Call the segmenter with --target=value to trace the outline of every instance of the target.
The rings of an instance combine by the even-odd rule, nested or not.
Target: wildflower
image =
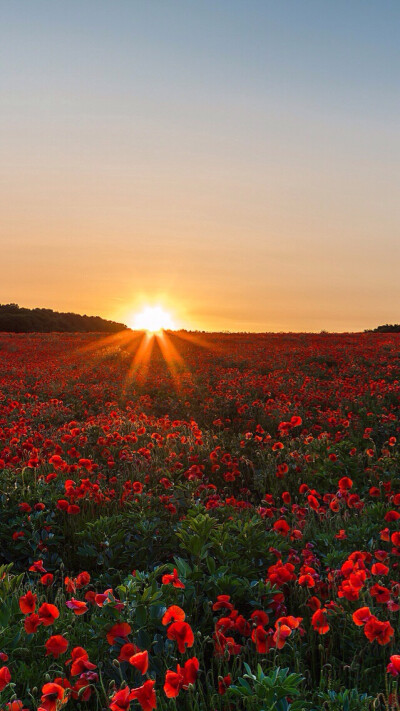
[[[165,678],[164,691],[168,698],[173,698],[177,697],[181,689],[187,690],[189,685],[194,683],[196,680],[199,667],[199,662],[197,658],[193,657],[185,662],[184,666],[182,668],[178,663],[176,672],[171,670],[167,670]]]
[[[180,607],[176,605],[171,605],[166,611],[163,616],[162,621],[162,625],[168,625],[172,621],[176,621],[183,622],[185,619],[185,612]]]
[[[147,650],[142,652],[138,652],[133,655],[129,658],[129,663],[134,667],[140,671],[143,676],[147,672],[149,664],[148,654]]]
[[[330,627],[327,621],[326,608],[321,608],[316,611],[311,618],[311,622],[313,627],[320,635],[325,634],[329,631]]]
[[[132,699],[136,699],[140,704],[142,708],[142,711],[151,711],[156,708],[156,694],[154,688],[156,681],[146,680],[143,685],[137,688],[132,690],[130,695]]]
[[[352,616],[353,622],[358,626],[363,626],[370,618],[372,616],[370,611],[368,607],[362,607],[355,611]]]
[[[76,598],[71,598],[71,600],[67,601],[66,600],[66,605],[69,609],[73,610],[76,615],[81,615],[85,613],[88,609],[88,608],[85,602],[74,599]]]
[[[0,669],[0,691],[2,691],[8,684],[11,680],[11,675],[9,670],[7,666],[2,666]]]
[[[166,574],[162,576],[162,584],[163,584],[167,585],[172,583],[173,587],[178,588],[184,589],[185,585],[180,581],[178,577],[178,573],[176,568],[174,568],[172,574]]]
[[[169,627],[167,631],[167,637],[177,642],[178,649],[180,653],[184,653],[186,649],[186,645],[189,648],[193,646],[194,640],[194,635],[192,630],[189,624],[185,622],[173,622]]]
[[[38,611],[39,620],[44,626],[48,626],[53,624],[55,620],[59,617],[59,610],[55,605],[47,603],[43,603]]]
[[[27,634],[32,634],[36,632],[38,628],[42,623],[41,619],[40,619],[38,614],[34,613],[32,613],[32,614],[26,617],[24,621],[24,627]]]
[[[51,655],[56,659],[67,650],[68,646],[68,642],[66,638],[61,635],[53,635],[47,640],[45,644],[46,650],[46,656]]]
[[[116,638],[120,638],[125,639],[131,632],[131,626],[127,623],[123,622],[119,622],[112,626],[112,627],[108,632],[106,636],[109,644],[112,645]]]
[[[364,632],[366,637],[371,643],[375,640],[381,645],[388,644],[391,638],[394,634],[394,630],[388,621],[384,622],[380,621],[376,617],[372,615],[366,623],[364,627]]]
[[[19,598],[19,606],[22,613],[26,615],[34,612],[36,605],[37,595],[32,593],[30,590],[27,593]]]
[[[390,662],[387,666],[387,673],[394,675],[392,676],[396,676],[400,674],[400,655],[392,655],[390,658]]]
[[[57,711],[67,701],[65,688],[59,684],[54,682],[45,684],[42,688],[41,704],[38,711]]]

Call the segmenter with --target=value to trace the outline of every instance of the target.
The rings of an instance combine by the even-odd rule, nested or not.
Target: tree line
[[[20,333],[35,332],[96,332],[115,333],[119,331],[127,329],[126,325],[96,316],[81,315],[70,312],[59,312],[44,308],[36,308],[32,309],[20,307],[17,304],[11,303],[9,304],[0,304],[0,331]]]

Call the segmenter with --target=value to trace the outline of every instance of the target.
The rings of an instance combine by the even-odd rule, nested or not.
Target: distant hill
[[[17,304],[0,304],[0,331],[20,333],[35,332],[98,332],[113,333],[127,329],[126,325],[94,316],[81,315],[68,312],[58,312],[51,309],[37,308],[32,309],[19,307]]]

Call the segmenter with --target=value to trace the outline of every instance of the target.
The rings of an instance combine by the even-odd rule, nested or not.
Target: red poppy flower
[[[399,513],[396,511],[392,510],[386,513],[384,518],[385,522],[392,522],[396,521],[400,519],[400,513]]]
[[[370,618],[372,616],[370,611],[368,607],[363,607],[358,609],[353,613],[352,618],[354,623],[358,626],[363,626]]]
[[[88,608],[85,602],[74,599],[76,598],[71,598],[71,600],[67,601],[66,600],[66,605],[69,609],[73,610],[76,615],[81,615],[85,613],[88,609]]]
[[[258,625],[252,632],[251,639],[255,644],[257,653],[265,654],[268,650],[267,647],[267,643],[270,637],[269,633],[265,629],[262,625]]]
[[[394,634],[394,630],[388,621],[384,622],[380,621],[376,617],[372,615],[366,623],[364,627],[364,633],[367,638],[371,643],[375,640],[381,645],[389,644],[391,638]]]
[[[133,655],[129,658],[129,663],[134,667],[140,671],[143,676],[147,672],[149,664],[148,654],[147,650],[142,652],[138,652]]]
[[[287,536],[288,533],[290,529],[290,527],[285,519],[279,519],[273,524],[273,528],[276,533],[278,533],[283,536]]]
[[[25,707],[24,708],[23,702],[20,700],[13,700],[15,701],[8,702],[5,707],[6,711],[28,711],[30,710]]]
[[[38,614],[34,613],[32,613],[32,614],[26,617],[24,621],[24,627],[27,634],[33,634],[37,631],[38,627],[42,624]]]
[[[90,681],[84,677],[77,679],[72,689],[72,699],[78,699],[82,700],[86,702],[91,698],[91,692]]]
[[[340,479],[338,483],[340,489],[346,491],[353,487],[353,482],[350,478],[345,476]]]
[[[307,500],[309,505],[312,509],[317,511],[319,508],[319,502],[317,498],[313,495],[311,495],[311,494],[307,496]]]
[[[199,667],[199,662],[197,658],[193,657],[185,662],[184,666],[177,665],[177,671],[167,670],[165,678],[164,691],[168,698],[173,698],[177,697],[181,689],[187,690],[189,684],[194,684],[196,680]]]
[[[74,647],[71,653],[71,658],[66,662],[66,666],[71,665],[70,671],[72,677],[83,673],[87,671],[91,671],[95,669],[96,665],[89,661],[88,654],[84,648],[80,647]]]
[[[142,708],[142,711],[151,711],[156,708],[156,694],[154,689],[155,681],[147,680],[143,685],[131,691],[131,698],[138,700]]]
[[[59,684],[53,682],[45,684],[42,688],[41,704],[40,709],[46,711],[56,711],[67,701],[65,689]]]
[[[45,644],[46,650],[46,656],[51,654],[56,659],[67,650],[69,644],[66,638],[61,635],[53,635],[47,640]]]
[[[382,603],[387,603],[390,599],[390,593],[389,589],[385,587],[378,584],[374,584],[369,591],[371,596],[375,598],[377,602]]]
[[[224,677],[220,677],[218,680],[218,692],[220,695],[224,695],[231,684],[232,682],[231,676],[229,673],[228,675]]]
[[[177,644],[179,652],[184,653],[186,649],[186,645],[189,648],[193,646],[194,640],[194,635],[192,630],[189,624],[185,622],[173,622],[170,626],[167,631],[167,635],[168,639],[175,640]]]
[[[178,577],[178,573],[176,568],[174,568],[172,574],[166,574],[162,576],[162,584],[172,584],[175,588],[179,588],[184,589],[185,585],[180,581]]]
[[[285,624],[280,624],[277,628],[273,636],[273,640],[277,648],[278,649],[282,649],[285,644],[287,637],[291,635],[292,630],[289,626]]]
[[[320,635],[325,634],[329,631],[330,627],[327,621],[327,617],[325,608],[321,608],[314,613],[311,619],[312,626]]]
[[[30,590],[27,593],[19,598],[19,606],[23,614],[29,614],[34,612],[36,605],[37,595],[32,593]]]
[[[38,614],[40,621],[44,626],[48,626],[53,624],[55,620],[59,617],[59,612],[58,608],[54,605],[49,603],[43,603],[39,609]]]
[[[121,647],[120,652],[118,657],[118,661],[125,661],[129,662],[130,658],[137,653],[141,651],[135,644],[130,643],[126,643]]]
[[[390,658],[390,662],[387,667],[387,672],[393,675],[394,676],[396,676],[400,674],[400,655],[392,655]]]
[[[217,601],[213,603],[212,610],[217,611],[223,609],[233,610],[233,605],[230,601],[230,596],[228,595],[218,595],[217,597]]]
[[[380,562],[377,562],[372,565],[371,569],[371,573],[374,575],[387,575],[389,571],[389,567]]]
[[[315,581],[313,577],[309,574],[304,574],[306,575],[300,575],[297,582],[300,586],[304,587],[311,588],[315,586]]]
[[[48,586],[52,584],[54,579],[54,577],[52,573],[45,573],[40,579],[41,584]]]
[[[114,625],[108,632],[106,636],[109,644],[112,645],[116,638],[120,638],[125,639],[131,632],[131,626],[127,623],[123,622],[119,622]]]
[[[391,536],[391,540],[394,546],[400,547],[400,532],[393,532]]]
[[[313,596],[307,601],[306,605],[314,612],[322,607],[320,600],[315,596]]]
[[[180,607],[176,605],[171,605],[166,611],[163,616],[162,621],[162,625],[168,625],[172,621],[176,621],[183,622],[185,619],[185,612]]]
[[[45,568],[43,566],[43,561],[41,560],[37,560],[39,561],[35,561],[29,568],[29,571],[34,572],[38,572],[45,573],[47,572]]]
[[[130,706],[130,702],[132,698],[131,691],[128,686],[116,692],[113,696],[110,701],[109,708],[113,711],[127,711]]]
[[[8,684],[11,680],[11,675],[9,670],[7,666],[4,666],[0,668],[0,691],[2,691]]]
[[[266,613],[262,610],[254,610],[251,615],[251,619],[255,621],[257,625],[259,625],[263,626],[267,625],[269,621],[269,617],[267,613]]]

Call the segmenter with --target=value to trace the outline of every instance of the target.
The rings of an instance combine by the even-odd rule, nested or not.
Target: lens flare
[[[146,306],[142,311],[134,316],[130,325],[133,330],[144,330],[150,333],[157,333],[164,330],[172,330],[176,327],[170,314],[164,310],[161,306]]]

